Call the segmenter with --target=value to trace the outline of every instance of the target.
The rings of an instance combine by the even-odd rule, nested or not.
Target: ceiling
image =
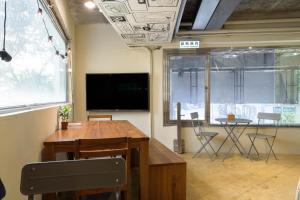
[[[106,19],[102,13],[101,14],[97,8],[91,10],[86,8],[84,5],[84,1],[82,0],[66,0],[68,1],[68,5],[74,20],[76,24],[85,24],[104,23],[109,23]]]
[[[110,23],[115,29],[122,39],[129,45],[148,45],[169,42],[172,40],[180,11],[181,3],[183,6],[185,0],[94,0],[98,8],[91,10],[85,8],[83,4],[85,0],[67,0],[72,14],[77,24],[106,23]],[[197,17],[201,11],[200,7],[213,1],[218,2],[216,9],[203,15],[209,14],[208,20],[212,25],[211,29],[202,29],[205,30],[217,30],[221,28],[229,29],[235,26],[230,22],[237,22],[276,19],[300,19],[300,0],[186,0],[185,5],[180,23],[179,31],[195,31],[194,25],[197,21]],[[299,20],[292,24],[286,24],[289,26],[300,26]],[[249,23],[245,23],[244,28],[255,28],[256,25],[249,26]],[[260,26],[274,26],[268,24],[264,24]],[[231,2],[236,2],[230,6],[228,6]],[[203,12],[208,12],[205,8]],[[224,10],[227,12],[224,15]]]
[[[278,19],[300,18],[300,0],[242,0],[236,7],[230,15],[226,21],[239,21],[255,20]],[[196,18],[197,13],[202,1],[203,0],[187,0],[187,2],[183,14],[182,20],[180,26],[180,30],[185,31],[191,31]]]
[[[104,15],[124,41],[124,42],[130,46],[137,45],[144,46],[145,44],[150,45],[154,45],[160,43],[170,42],[172,39],[176,24],[179,11],[181,4],[181,0],[94,0],[99,9]]]
[[[230,20],[256,20],[273,19],[296,18],[300,18],[300,0],[242,0],[242,1],[239,5],[235,10],[229,19]]]

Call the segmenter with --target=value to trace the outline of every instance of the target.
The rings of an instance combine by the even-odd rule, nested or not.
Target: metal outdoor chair
[[[205,132],[203,129],[201,124],[199,120],[198,112],[192,112],[194,113],[190,113],[190,115],[192,120],[192,124],[194,132],[197,138],[200,142],[202,146],[200,148],[194,155],[193,158],[195,157],[204,149],[212,161],[213,159],[213,157],[209,152],[206,147],[207,147],[207,144],[212,150],[214,155],[216,155],[216,151],[213,148],[210,143],[213,138],[219,134],[216,132]]]
[[[250,155],[252,148],[254,149],[257,155],[257,156],[259,160],[259,153],[255,145],[255,143],[256,139],[260,139],[265,140],[269,148],[269,152],[267,152],[266,162],[268,162],[269,157],[271,152],[276,160],[278,159],[275,154],[273,150],[273,146],[275,141],[278,130],[278,125],[281,118],[281,114],[279,113],[267,113],[259,112],[257,116],[258,120],[258,121],[255,133],[249,133],[247,134],[251,142],[251,145],[248,153],[248,157],[250,157]],[[275,129],[273,134],[267,134],[259,132],[259,127],[261,122],[265,120],[268,120],[273,122],[274,126],[274,130]]]
[[[120,195],[120,189],[125,183],[125,160],[122,158],[110,158],[106,159],[98,159],[76,160],[71,160],[57,161],[33,163],[25,165],[22,170],[20,190],[22,194],[27,195],[29,200],[33,200],[35,194],[55,193],[60,192],[75,191],[85,189],[92,189],[101,187],[104,188],[115,188],[116,195],[116,199],[119,199]]]

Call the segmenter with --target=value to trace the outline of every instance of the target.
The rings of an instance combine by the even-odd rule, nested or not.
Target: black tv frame
[[[150,84],[150,76],[148,72],[139,72],[137,73],[86,73],[85,78],[85,93],[86,107],[86,111],[89,112],[150,112],[150,89],[151,91]],[[147,80],[148,88],[147,92],[148,91],[147,95],[148,99],[147,101],[148,101],[147,109],[87,109],[87,90],[86,92],[87,87],[86,83],[87,79],[87,75],[115,75],[117,74],[147,74],[148,79]]]

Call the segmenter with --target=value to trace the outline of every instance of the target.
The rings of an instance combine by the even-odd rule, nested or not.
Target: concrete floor
[[[218,158],[214,161],[211,161],[205,154],[201,155],[196,158],[192,158],[192,154],[183,154],[182,156],[187,162],[187,200],[294,200],[297,183],[300,177],[300,156],[278,155],[279,160],[274,160],[273,156],[266,164],[264,160],[250,160],[238,155],[231,156],[223,162],[222,157]]]

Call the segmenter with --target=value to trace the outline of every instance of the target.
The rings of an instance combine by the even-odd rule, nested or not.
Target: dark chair
[[[112,119],[112,115],[91,115],[93,114],[87,116],[87,118],[88,121],[106,121],[104,120],[108,121],[106,120],[111,121]]]
[[[5,197],[6,193],[6,191],[3,183],[2,182],[1,178],[0,181],[0,199],[3,199]]]
[[[125,184],[125,160],[122,158],[110,158],[106,159],[99,159],[77,160],[70,160],[46,162],[34,163],[29,164],[23,167],[21,177],[21,184],[20,189],[22,194],[27,195],[29,200],[33,200],[36,194],[54,193],[59,192],[74,191],[86,189],[105,188],[115,188],[116,196],[119,197],[120,189]]]
[[[122,156],[125,158],[126,172],[126,181],[124,185],[119,190],[124,191],[125,195],[125,199],[131,199],[131,166],[130,168],[131,158],[129,144],[129,138],[125,137],[118,138],[94,139],[80,139],[75,142],[75,159],[86,159],[98,157],[103,157]],[[116,189],[114,187],[110,188],[104,188],[98,187],[100,188],[89,190],[82,190],[77,193],[77,200],[82,196],[101,193],[106,192],[112,192]]]

